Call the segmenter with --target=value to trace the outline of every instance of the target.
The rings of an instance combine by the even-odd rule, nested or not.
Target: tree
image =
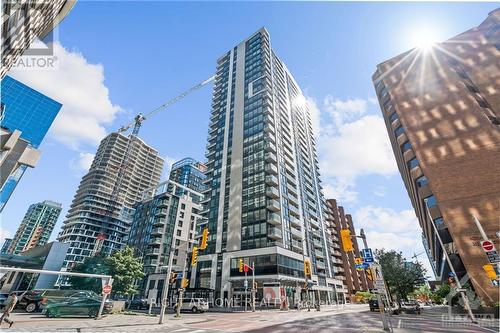
[[[427,284],[423,284],[425,285],[422,285],[412,292],[412,296],[416,299],[420,301],[426,302],[430,300],[431,298],[432,293],[429,286]]]
[[[106,258],[106,263],[109,268],[109,272],[113,277],[114,280],[113,285],[113,293],[118,295],[129,296],[139,293],[135,285],[135,281],[144,277],[143,269],[143,265],[139,258],[134,257],[134,252],[133,248],[127,246],[123,250],[115,252],[114,254]]]
[[[379,263],[382,267],[382,272],[391,294],[396,295],[398,299],[406,299],[410,293],[425,282],[425,270],[420,263],[409,262],[405,260],[401,252],[397,252],[393,250],[387,251],[383,249],[376,249],[375,255]]]
[[[109,275],[110,274],[110,270],[106,261],[106,258],[102,255],[96,255],[98,256],[89,257],[84,260],[84,262],[76,265],[74,267],[71,271],[74,272]],[[76,289],[91,290],[99,294],[102,292],[102,285],[100,279],[74,276],[69,276],[69,283]]]

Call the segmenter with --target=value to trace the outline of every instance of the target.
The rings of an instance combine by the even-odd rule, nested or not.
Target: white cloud
[[[3,243],[5,238],[12,238],[11,235],[10,231],[7,230],[1,227],[0,228],[0,242],[2,242]]]
[[[69,166],[72,171],[74,171],[77,176],[79,176],[84,173],[85,173],[89,170],[95,155],[95,154],[90,153],[86,152],[79,152],[77,157],[73,159],[69,162]]]
[[[104,69],[102,65],[89,63],[82,54],[76,51],[69,51],[57,42],[54,45],[54,51],[57,58],[57,70],[28,71],[24,70],[13,70],[9,75],[59,102],[63,105],[49,132],[52,137],[73,149],[78,150],[84,144],[97,145],[106,134],[105,125],[111,124],[117,113],[122,109],[117,105],[113,104],[110,99],[109,91],[104,82]]]
[[[421,231],[418,221],[413,210],[404,210],[397,212],[390,208],[378,207],[370,205],[361,208],[356,211],[355,216],[356,226],[360,228],[362,227],[366,230],[375,230],[383,232],[389,232],[403,234],[407,234],[411,237],[415,238],[415,234],[420,235]]]
[[[356,202],[359,193],[354,190],[351,184],[342,182],[338,182],[333,180],[326,184],[323,189],[326,198],[334,198],[338,200],[341,204],[347,203],[351,203]]]
[[[343,124],[337,130],[338,135],[322,135],[319,140],[319,152],[322,174],[331,177],[335,177],[349,181],[355,181],[356,177],[363,175],[375,174],[387,176],[391,175],[397,172],[397,166],[395,161],[382,117],[373,115],[368,115],[351,122]]]
[[[360,98],[343,100],[334,97],[328,94],[324,99],[323,104],[325,111],[331,116],[334,121],[336,126],[340,127],[345,121],[354,119],[364,114],[367,110],[368,104],[366,100]]]
[[[374,195],[381,197],[385,197],[387,193],[387,188],[384,186],[378,186],[373,192]]]

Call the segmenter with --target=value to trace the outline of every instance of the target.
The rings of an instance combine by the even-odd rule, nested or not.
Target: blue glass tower
[[[21,131],[21,138],[29,142],[31,147],[38,148],[55,118],[63,105],[7,75],[1,82],[1,93],[2,115],[1,126],[11,131],[17,130]],[[23,174],[27,167],[21,165],[16,171],[12,173],[1,189],[0,194],[0,211],[2,210]]]

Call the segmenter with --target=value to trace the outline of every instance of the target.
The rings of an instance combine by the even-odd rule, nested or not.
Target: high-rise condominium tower
[[[332,243],[324,222],[323,209],[325,203],[321,191],[316,150],[309,111],[299,87],[285,65],[276,55],[271,47],[268,31],[263,28],[218,58],[206,155],[208,159],[207,170],[205,209],[210,235],[207,249],[200,252],[198,263],[193,272],[196,286],[216,289],[216,295],[227,297],[244,293],[244,274],[239,272],[239,258],[249,265],[254,262],[259,295],[263,294],[263,287],[292,287],[295,299],[301,296],[301,289],[308,280],[315,295],[325,300],[333,298],[335,285],[343,282],[334,280],[329,251]],[[311,262],[312,276],[306,277],[304,273],[304,262]]]
[[[6,253],[17,254],[21,252],[26,251],[37,246],[41,246],[46,244],[51,234],[59,216],[62,208],[62,204],[53,201],[45,200],[45,201],[31,205],[25,215]]]
[[[3,78],[10,68],[16,61],[29,47],[35,38],[43,39],[58,25],[71,10],[77,0],[55,0],[51,1],[41,0],[4,0],[2,3],[1,24],[2,28],[1,37],[1,59],[0,78]]]
[[[452,273],[446,257],[450,260],[458,278],[469,278],[476,293],[487,303],[498,302],[499,296],[498,287],[487,276],[482,266],[490,262],[479,242],[485,237],[491,240],[499,247],[498,227],[500,212],[500,46],[500,8],[491,13],[480,25],[429,49],[414,49],[378,65],[373,80],[398,166],[423,232],[423,241],[436,276],[445,281]],[[479,226],[475,222],[474,218],[478,218]],[[480,232],[481,225],[484,233]]]
[[[102,140],[93,161],[88,173],[84,175],[69,210],[59,235],[58,240],[71,243],[66,259],[65,266],[70,268],[73,262],[81,262],[87,257],[97,252],[108,254],[123,247],[132,219],[133,205],[141,200],[141,196],[146,189],[156,186],[159,182],[164,162],[156,150],[134,135],[126,136],[116,133],[111,133]]]

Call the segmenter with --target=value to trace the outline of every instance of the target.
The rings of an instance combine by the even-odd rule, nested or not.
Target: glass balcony
[[[276,188],[272,187],[268,187],[267,189],[266,187],[266,194],[268,197],[275,198],[279,198],[279,192]]]
[[[290,214],[294,215],[295,217],[300,218],[300,216],[299,209],[296,207],[292,205],[289,205],[289,210]]]
[[[267,201],[267,208],[272,211],[279,211],[280,209],[280,205],[278,201],[273,199],[271,199]]]
[[[265,170],[267,173],[276,174],[274,175],[278,174],[278,170],[276,166],[272,164],[266,164],[265,169]]]
[[[153,223],[153,226],[164,226],[165,223],[165,219],[160,218],[156,218]]]
[[[269,238],[276,239],[282,239],[282,234],[281,229],[275,227],[271,227],[270,229],[269,227],[267,234]]]
[[[323,251],[321,251],[315,250],[315,256],[318,258],[323,258],[325,257],[323,253]]]
[[[276,148],[275,144],[274,144],[270,142],[266,142],[264,146],[264,148],[266,151],[270,151],[276,153]]]
[[[292,239],[291,244],[293,249],[297,251],[302,252],[303,250],[302,242],[301,242],[297,240]]]
[[[275,154],[271,152],[267,152],[265,155],[265,160],[266,162],[275,163],[277,162],[277,158]]]
[[[326,269],[325,262],[323,261],[318,261],[320,260],[316,261],[316,265],[318,269],[322,269],[322,270]]]
[[[151,234],[154,235],[162,235],[163,233],[163,228],[154,228],[153,230],[152,228]]]
[[[269,223],[277,226],[281,225],[281,218],[279,214],[273,213],[268,213],[267,220]]]
[[[272,175],[266,175],[265,179],[266,183],[266,184],[274,186],[278,186],[278,178],[276,176]]]
[[[301,227],[301,222],[298,218],[291,216],[290,216],[289,220],[291,225],[294,227],[299,228]]]
[[[294,228],[292,228],[290,229],[292,237],[293,238],[298,239],[302,239],[302,235],[301,231]]]

